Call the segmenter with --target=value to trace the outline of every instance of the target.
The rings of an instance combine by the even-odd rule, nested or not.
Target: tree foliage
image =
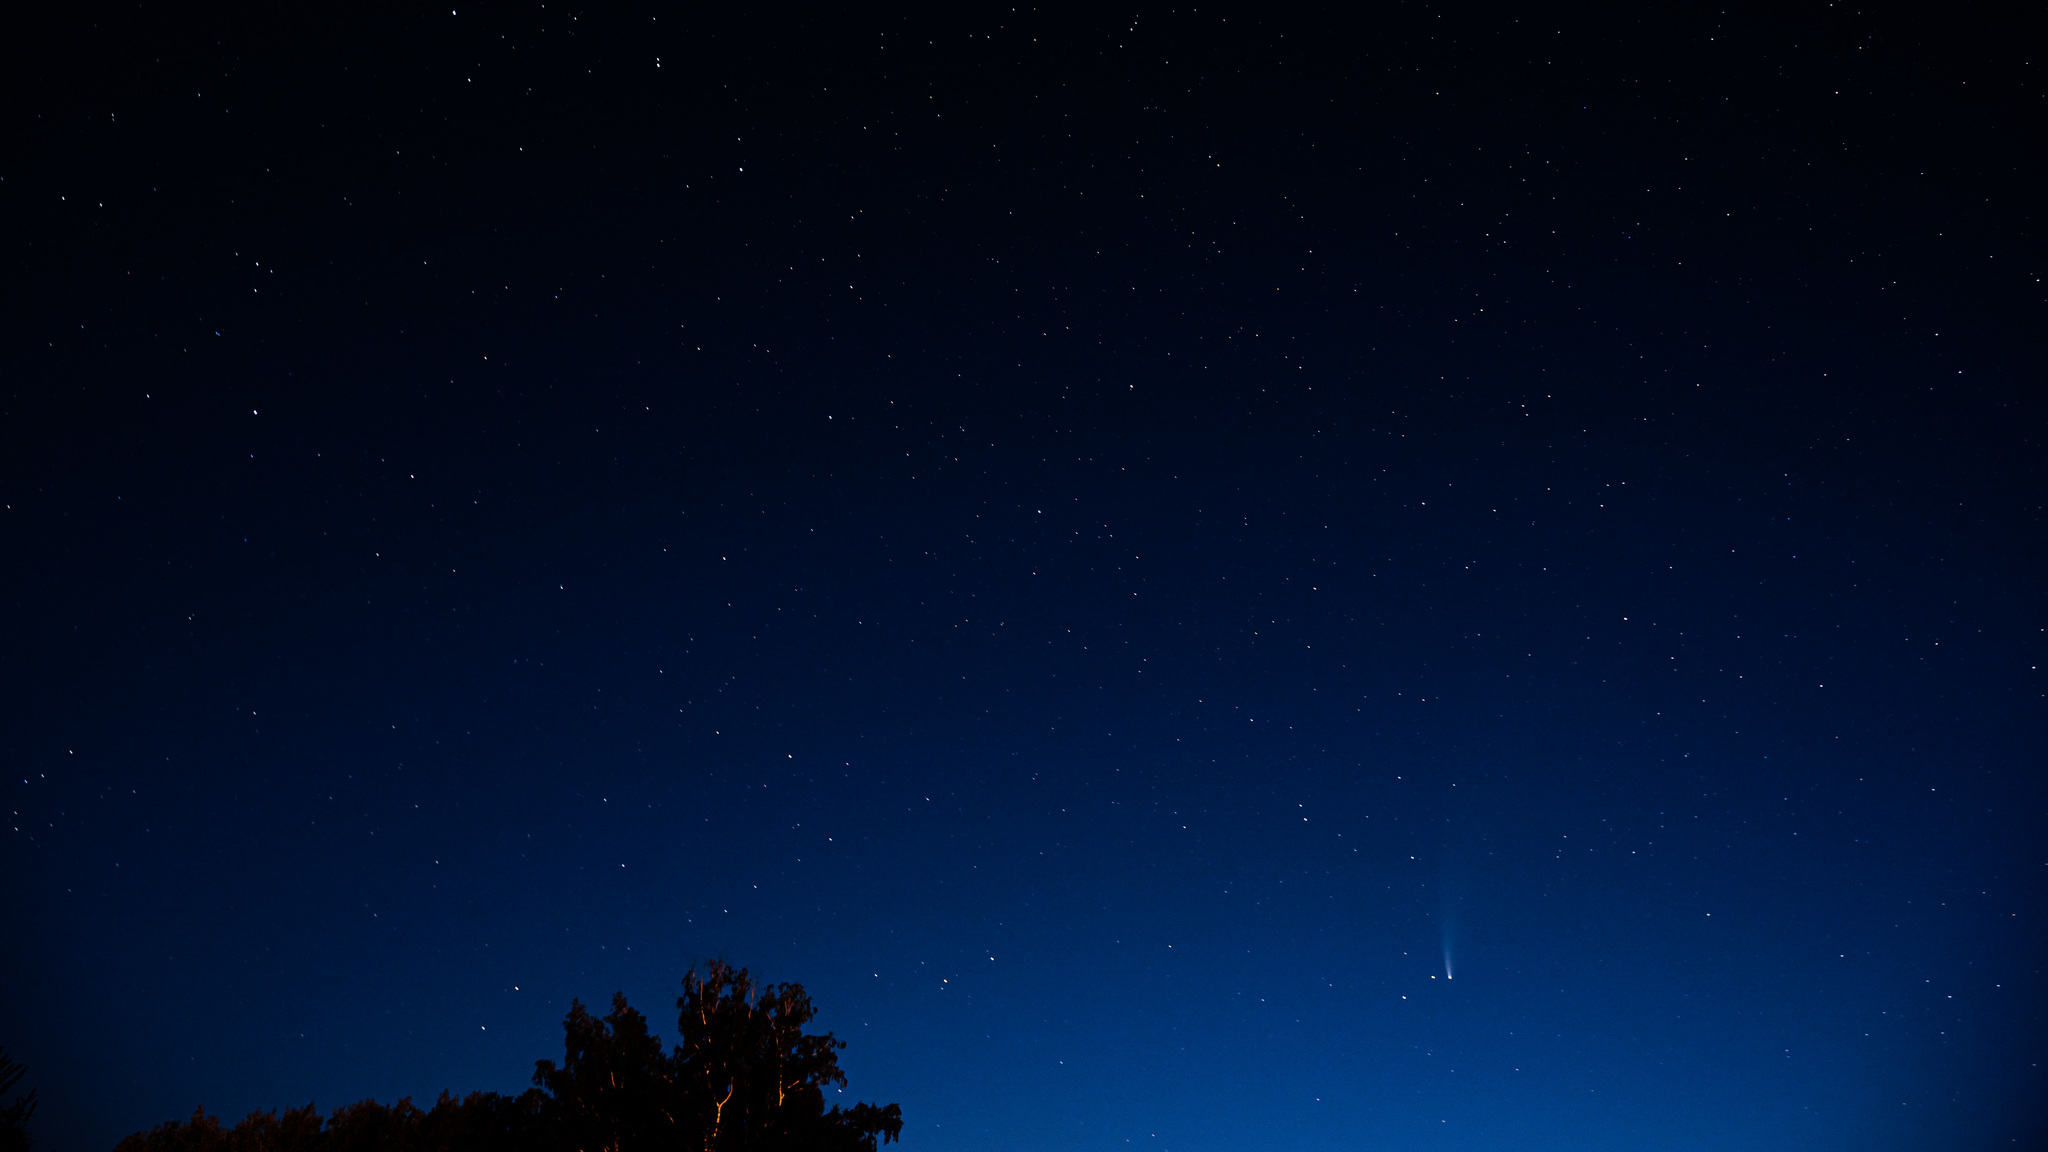
[[[27,1124],[37,1107],[36,1092],[32,1089],[26,1093],[17,1095],[0,1108],[0,1152],[29,1152],[31,1142],[27,1132]],[[26,1073],[26,1069],[5,1055],[4,1049],[0,1049],[0,1098],[14,1089]]]
[[[872,1152],[899,1137],[903,1123],[898,1105],[826,1106],[824,1089],[846,1084],[836,1058],[844,1042],[802,1030],[815,1016],[809,997],[798,984],[755,986],[745,971],[713,962],[703,977],[687,974],[677,1006],[680,1043],[666,1053],[643,1016],[618,994],[602,1019],[575,1001],[565,1019],[563,1060],[537,1060],[533,1089],[515,1097],[479,1092],[458,1100],[444,1092],[431,1110],[421,1111],[406,1098],[389,1107],[372,1100],[336,1109],[324,1122],[311,1104],[284,1113],[256,1112],[230,1128],[198,1109],[187,1122],[174,1121],[124,1139],[114,1152]]]

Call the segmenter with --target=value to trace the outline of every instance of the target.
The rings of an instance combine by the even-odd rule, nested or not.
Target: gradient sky
[[[323,17],[80,10],[7,47],[0,555],[7,827],[0,1045],[29,1067],[40,1147],[80,1152],[171,1117],[524,1087],[570,1005],[624,991],[670,1039],[680,974],[714,956],[811,990],[858,1099],[902,1103],[905,1149],[1948,1149],[2043,1146],[2042,436],[2038,80],[2014,30],[1811,5],[1742,20],[1704,9],[1658,22],[1405,5],[1337,20],[1233,10],[807,18],[514,4]]]

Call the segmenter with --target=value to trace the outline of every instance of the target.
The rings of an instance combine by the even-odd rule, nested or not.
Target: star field
[[[5,575],[8,948],[0,1043],[31,1070],[40,1146],[102,1146],[173,1117],[525,1087],[570,1004],[624,991],[660,1029],[681,973],[716,956],[811,990],[857,1098],[902,1102],[906,1148],[2024,1147],[2039,1139],[2042,856],[2038,246],[2018,40],[1833,8],[1618,19],[1405,7],[1339,21],[1210,8],[1109,15],[990,9],[927,19],[523,5],[327,15],[53,14],[40,52],[17,47],[0,199],[9,220],[0,536]]]

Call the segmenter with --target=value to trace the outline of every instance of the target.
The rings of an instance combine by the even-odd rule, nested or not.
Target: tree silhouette
[[[203,1111],[124,1138],[114,1152],[870,1152],[899,1138],[903,1123],[898,1105],[825,1106],[824,1087],[846,1084],[836,1060],[842,1041],[802,1031],[816,1013],[800,984],[755,986],[745,972],[714,961],[701,979],[692,971],[677,1002],[680,1042],[666,1054],[642,1015],[617,994],[601,1020],[576,1001],[565,1018],[563,1059],[536,1061],[534,1088],[516,1097],[480,1092],[458,1100],[444,1092],[428,1112],[403,1099],[388,1107],[371,1099],[336,1109],[324,1122],[311,1104],[282,1113],[256,1111],[229,1129]],[[35,1107],[32,1093],[0,1113],[15,1134]],[[0,1093],[20,1078],[20,1071],[0,1053]],[[29,1152],[25,1133],[0,1152]]]
[[[878,1136],[884,1142],[896,1140],[902,1127],[898,1105],[825,1109],[823,1091],[827,1084],[842,1086],[847,1082],[837,1063],[837,1051],[845,1045],[828,1034],[813,1036],[802,1030],[816,1015],[806,992],[795,983],[754,987],[746,972],[713,961],[701,981],[693,971],[683,979],[683,995],[677,1001],[681,1037],[671,1060],[693,1128],[703,1134],[702,1152],[748,1152],[787,1149],[876,1149]]]
[[[600,1021],[575,1002],[565,1021],[564,1062],[537,1061],[534,1083],[549,1095],[543,1109],[553,1135],[578,1152],[868,1152],[901,1134],[900,1107],[825,1108],[824,1086],[846,1084],[835,1055],[844,1042],[802,1031],[816,1013],[800,984],[755,986],[746,972],[712,961],[704,977],[686,974],[677,1004],[680,1043],[665,1056],[642,1015],[615,994],[612,1011]]]
[[[0,1152],[28,1152],[32,1144],[25,1127],[38,1106],[34,1089],[19,1095],[0,1108]],[[0,1096],[4,1096],[26,1075],[26,1069],[6,1056],[4,1048],[0,1048]]]
[[[607,1152],[656,1147],[675,1147],[681,1129],[673,1107],[676,1095],[670,1065],[642,1015],[628,1005],[622,994],[613,995],[613,1011],[601,1020],[592,1017],[580,1002],[574,1001],[564,1022],[565,1052],[561,1067],[548,1060],[537,1060],[533,1083],[549,1095],[544,1110],[556,1134],[581,1152]]]

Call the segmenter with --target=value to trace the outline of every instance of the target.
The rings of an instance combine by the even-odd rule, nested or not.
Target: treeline
[[[282,1112],[256,1112],[230,1127],[203,1112],[125,1138],[114,1152],[680,1152],[869,1152],[898,1138],[903,1124],[898,1104],[826,1107],[824,1088],[846,1084],[836,1060],[843,1041],[802,1032],[815,1013],[806,992],[797,984],[755,986],[744,971],[713,962],[704,978],[686,975],[678,1002],[680,1043],[665,1053],[642,1015],[615,994],[610,1014],[598,1019],[576,1001],[566,1018],[563,1061],[537,1060],[532,1088],[517,1096],[478,1092],[458,1100],[445,1093],[426,1111],[404,1099],[389,1107],[372,1100],[338,1108],[323,1120],[311,1104]]]

